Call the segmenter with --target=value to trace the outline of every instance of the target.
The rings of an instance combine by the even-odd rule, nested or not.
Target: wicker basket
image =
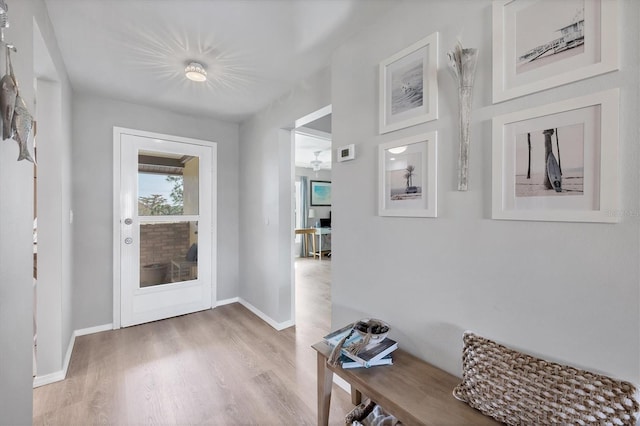
[[[361,422],[365,418],[372,412],[374,407],[376,406],[375,402],[369,400],[362,403],[357,406],[345,416],[345,424],[349,426],[355,421]]]
[[[398,426],[402,426],[402,423],[393,416],[388,414],[379,406],[374,402],[370,400],[357,406],[345,416],[345,424],[349,426],[356,424],[360,425],[379,424]],[[371,418],[375,419],[370,422]]]
[[[464,336],[463,363],[463,382],[454,389],[454,396],[495,419],[510,425],[576,424],[581,425],[635,425],[640,411],[637,396],[637,389],[631,383],[529,356],[467,331]]]

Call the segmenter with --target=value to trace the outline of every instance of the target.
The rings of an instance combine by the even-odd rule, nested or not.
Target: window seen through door
[[[178,156],[167,154],[151,153],[140,151],[138,158],[138,216],[178,215],[198,215],[199,161],[198,157],[184,156]]]

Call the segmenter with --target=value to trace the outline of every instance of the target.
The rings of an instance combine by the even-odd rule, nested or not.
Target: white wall
[[[73,192],[75,219],[74,244],[74,289],[73,300],[75,329],[97,326],[112,323],[113,301],[112,239],[113,131],[114,126],[213,141],[218,143],[218,221],[217,300],[238,296],[238,177],[239,173],[238,150],[238,125],[207,118],[188,116],[134,104],[116,101],[85,94],[77,94],[74,98],[73,155]]]
[[[639,238],[638,165],[639,1],[623,0],[619,32],[622,39],[620,71],[495,105],[491,101],[491,1],[441,0],[425,2],[403,2],[385,16],[384,21],[341,46],[333,56],[332,71],[333,139],[335,147],[356,142],[357,160],[333,165],[333,201],[332,320],[334,328],[364,316],[386,319],[401,347],[458,376],[461,372],[461,335],[466,328],[535,354],[640,382],[639,319]],[[505,221],[491,220],[491,120],[494,116],[616,87],[621,88],[620,186],[621,208],[632,213],[615,225],[601,224]],[[382,135],[378,135],[378,63],[434,31],[440,31],[440,70],[438,74],[440,93],[440,120]],[[377,148],[380,143],[437,129],[439,148],[439,219],[377,217]],[[446,66],[446,51],[453,47],[459,36],[466,47],[480,48],[474,98],[469,192],[456,192],[457,143],[457,87]],[[359,183],[357,191],[353,186],[355,177]]]
[[[0,278],[0,373],[0,424],[30,424],[32,419],[32,390],[33,292],[32,288],[33,266],[32,240],[33,204],[33,166],[26,161],[17,162],[18,149],[15,141],[0,142]],[[39,27],[60,80],[60,103],[58,113],[60,117],[60,137],[57,149],[67,151],[69,146],[70,124],[71,90],[44,2],[40,0],[11,1],[9,16],[11,27],[5,32],[6,40],[16,45],[18,53],[12,55],[16,77],[19,81],[21,94],[31,112],[35,111],[35,91],[32,83],[37,75],[36,66],[38,59],[33,57],[39,52],[34,47],[34,21]],[[70,227],[60,225],[59,288],[59,299],[51,302],[56,309],[60,326],[57,331],[59,341],[68,341],[71,335],[70,322],[71,313],[69,304],[64,302],[70,299],[70,283],[68,279]],[[68,173],[63,172],[56,177],[60,190],[59,196],[62,207],[70,205],[70,182]],[[4,54],[0,60],[0,69],[4,69]],[[69,155],[62,167],[68,166]]]
[[[68,209],[66,213],[67,222],[60,220],[63,213],[63,196],[62,179],[63,155],[67,157],[71,154],[63,148],[59,137],[60,115],[60,83],[38,80],[37,86],[38,130],[38,176],[37,180],[38,252],[37,318],[38,329],[37,374],[40,376],[53,373],[62,369],[63,360],[69,340],[62,341],[62,309],[63,263],[61,259],[64,252],[62,235],[70,226],[68,222]],[[70,193],[70,188],[66,188],[66,192]],[[70,286],[70,282],[65,282],[66,286]]]
[[[330,104],[330,71],[325,69],[298,85],[288,94],[245,122],[240,127],[240,154],[242,169],[240,176],[240,203],[241,207],[240,256],[243,266],[240,272],[240,296],[278,324],[285,324],[292,320],[292,259],[291,244],[293,232],[293,202],[294,198],[293,147],[290,132],[280,129],[292,129],[295,120]]]
[[[37,358],[37,379],[54,374],[61,375],[72,332],[71,325],[71,287],[71,244],[72,226],[70,222],[71,196],[71,91],[64,64],[54,40],[44,40],[51,36],[36,23],[33,30],[35,83],[37,104],[34,114],[38,124],[37,147],[37,177],[38,259],[37,311],[36,315],[38,343]],[[41,20],[46,28],[49,20]]]

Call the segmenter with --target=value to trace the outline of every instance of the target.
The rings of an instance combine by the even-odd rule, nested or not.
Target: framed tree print
[[[380,144],[379,149],[379,216],[437,217],[437,132],[431,132]]]
[[[618,0],[499,0],[493,2],[493,103],[500,102],[619,69],[618,10]]]
[[[584,222],[617,222],[618,194],[618,128],[619,90],[612,90],[500,116],[493,118],[492,215],[494,219]]]
[[[379,80],[379,133],[382,134],[438,118],[438,89],[437,78],[438,56],[438,33],[436,32],[406,48],[380,63]]]

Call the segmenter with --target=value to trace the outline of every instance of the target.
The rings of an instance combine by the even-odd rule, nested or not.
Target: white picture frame
[[[495,0],[493,4],[493,103],[499,102],[577,81],[619,69],[619,0],[564,0],[560,1],[538,0]]]
[[[437,80],[438,58],[438,33],[435,32],[390,57],[379,64],[379,133],[382,134],[436,119],[438,118],[438,85]]]
[[[437,132],[433,131],[380,144],[378,149],[379,165],[379,216],[412,217],[437,217]]]
[[[492,219],[547,221],[616,223],[619,219],[617,214],[618,202],[619,89],[606,91],[539,107],[498,116],[493,119],[492,174]],[[559,187],[549,189],[545,185],[545,175]],[[551,149],[554,159],[549,158],[547,137],[551,139]]]

